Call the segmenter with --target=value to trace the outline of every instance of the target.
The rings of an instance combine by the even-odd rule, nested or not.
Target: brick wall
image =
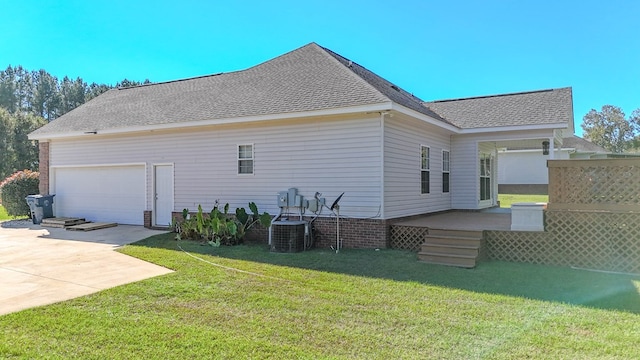
[[[145,228],[152,228],[152,211],[150,210],[145,210],[143,214],[144,217],[143,224]]]
[[[49,142],[39,142],[39,190],[40,194],[49,194]]]
[[[388,248],[388,241],[389,227],[386,220],[372,219],[341,218],[339,223],[341,244],[342,248]],[[336,247],[336,235],[337,229],[335,216],[328,218],[318,218],[313,222],[314,240],[315,247],[320,248]]]
[[[390,225],[389,221],[377,219],[362,219],[344,218],[340,217],[340,236],[343,248],[388,248],[388,244]],[[314,242],[314,247],[319,248],[328,248],[336,246],[336,217],[329,217],[327,218],[318,218],[313,222]],[[260,242],[266,244],[268,243],[268,229],[257,224],[247,233],[246,240]],[[179,221],[182,220],[182,212],[173,212],[172,217]],[[305,218],[308,222],[312,218]]]

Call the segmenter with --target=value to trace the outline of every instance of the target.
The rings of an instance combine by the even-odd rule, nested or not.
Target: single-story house
[[[500,193],[514,193],[547,194],[549,180],[548,176],[547,161],[552,157],[557,160],[566,159],[590,159],[611,156],[610,152],[600,146],[570,133],[562,139],[562,146],[552,154],[544,154],[540,151],[540,147],[522,146],[516,146],[506,147],[498,150],[498,184]]]
[[[571,88],[566,88],[463,99],[426,102],[354,62],[314,42],[242,71],[110,90],[28,135],[40,144],[41,193],[56,193],[54,208],[56,216],[84,217],[90,220],[165,227],[181,209],[211,208],[217,199],[233,208],[255,202],[261,210],[278,213],[277,193],[292,188],[310,199],[318,191],[329,201],[344,193],[340,206],[341,234],[345,247],[386,247],[390,223],[418,215],[455,209],[479,210],[497,205],[498,150],[515,144],[551,142],[551,149],[558,148],[573,117]]]

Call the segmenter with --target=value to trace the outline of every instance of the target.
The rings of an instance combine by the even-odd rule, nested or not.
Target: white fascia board
[[[460,133],[461,129],[455,126],[421,113],[411,109],[403,106],[393,102],[392,110],[408,115],[426,122],[428,123],[442,128],[458,134]]]
[[[498,153],[524,153],[539,152],[542,150],[538,149],[512,149],[510,150],[498,150]],[[563,151],[570,152],[575,151],[575,149],[571,148],[562,148],[555,151],[559,152]]]
[[[98,135],[105,135],[120,134],[136,132],[143,132],[189,128],[217,125],[233,124],[277,120],[284,120],[288,119],[352,114],[388,111],[391,109],[391,102],[382,103],[360,106],[326,109],[314,111],[298,112],[230,118],[214,119],[201,121],[185,122],[177,122],[171,123],[108,129],[85,132],[78,131],[74,132],[56,133],[38,134],[34,136],[29,136],[29,140],[44,140],[91,136]]]
[[[549,129],[553,130],[558,129],[563,129],[568,127],[567,123],[552,123],[548,124],[528,125],[509,126],[497,127],[472,128],[468,129],[461,129],[458,134],[478,134],[482,133],[503,132],[534,130],[542,130]]]

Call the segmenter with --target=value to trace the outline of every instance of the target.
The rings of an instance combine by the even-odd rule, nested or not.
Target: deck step
[[[437,254],[450,255],[459,255],[472,257],[476,257],[479,255],[480,245],[466,246],[451,245],[447,245],[428,243],[424,243],[421,247],[421,253]]]
[[[53,218],[48,218],[42,219],[41,224],[42,227],[59,228],[63,228],[76,225],[87,223],[87,221],[83,218],[76,218],[58,217]]]
[[[89,231],[107,228],[112,227],[114,227],[118,225],[117,223],[112,223],[96,222],[94,223],[87,223],[66,227],[66,230],[71,231]]]
[[[476,256],[470,256],[438,254],[425,252],[419,252],[418,255],[418,259],[421,261],[432,264],[452,266],[468,268],[472,268],[476,266]]]
[[[461,246],[479,246],[483,238],[460,237],[453,236],[435,235],[426,235],[424,239],[425,244],[442,245]]]
[[[469,230],[447,229],[433,228],[429,228],[428,234],[432,236],[441,236],[439,235],[450,237],[455,237],[476,238],[482,238],[483,235],[482,231],[474,230]]]
[[[421,250],[418,254],[418,260],[425,262],[435,264],[471,268],[475,267],[480,256],[483,239],[482,231],[447,229],[438,229],[430,228],[421,246]]]

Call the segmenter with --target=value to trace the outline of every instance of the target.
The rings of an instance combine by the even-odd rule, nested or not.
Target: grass
[[[24,219],[28,219],[28,216],[12,216],[8,214],[5,208],[1,205],[0,206],[0,222],[9,220]]]
[[[431,265],[417,262],[415,253],[395,250],[343,250],[338,254],[324,249],[294,254],[269,253],[263,245],[214,248],[190,242],[176,242],[168,235],[160,235],[123,248],[122,252],[174,269],[175,273],[123,286],[69,301],[0,317],[0,358],[163,359],[203,358],[299,359],[402,359],[431,358],[455,359],[588,358],[640,358],[637,340],[640,336],[640,277],[581,271],[564,268],[497,262],[483,263],[471,270]]]
[[[3,221],[16,219],[16,217],[11,216],[7,214],[6,210],[1,204],[0,207],[0,221]]]
[[[500,202],[500,208],[510,208],[513,203],[524,202],[548,202],[548,195],[540,195],[518,194],[499,194],[498,199]]]

